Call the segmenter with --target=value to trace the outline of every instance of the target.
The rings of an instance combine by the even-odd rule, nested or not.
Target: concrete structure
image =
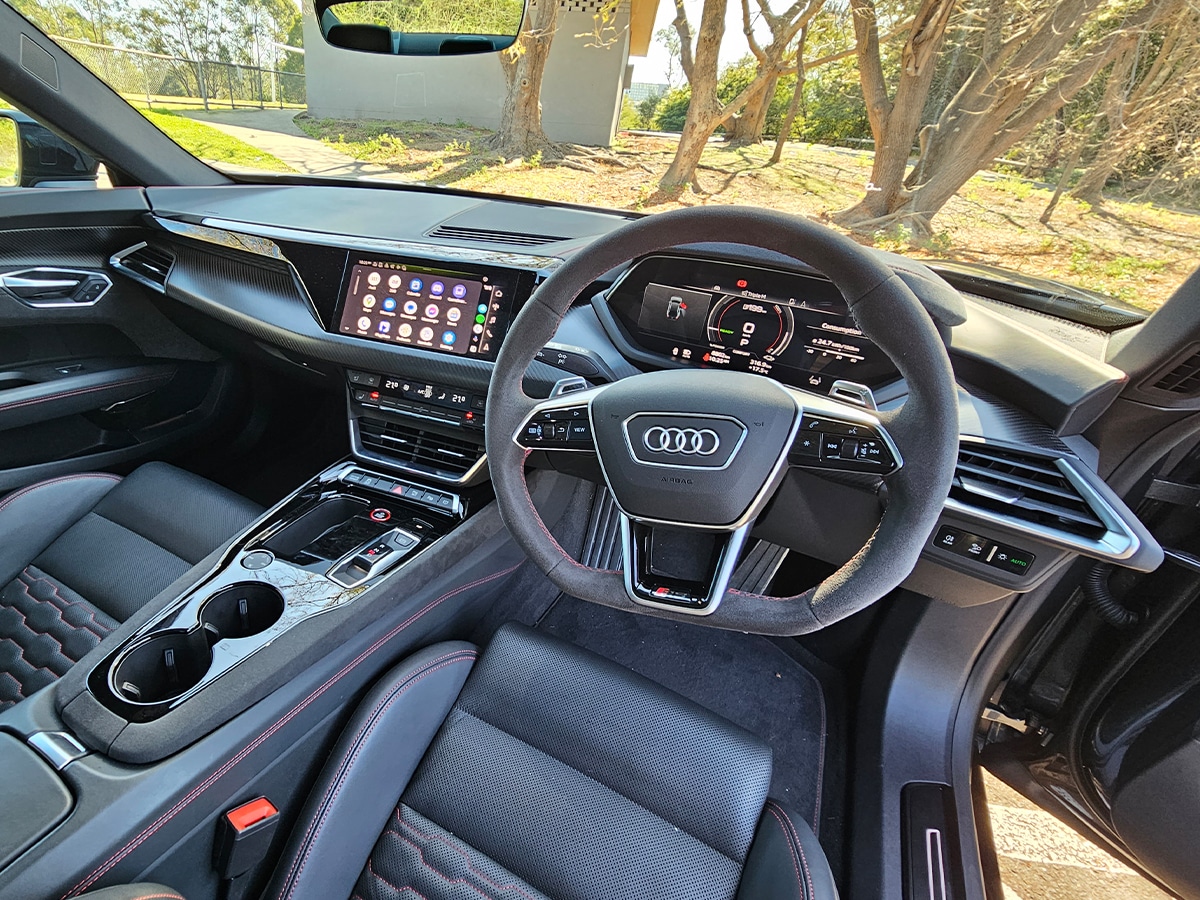
[[[325,44],[311,8],[307,3],[304,18],[305,64],[309,115],[320,118],[415,120],[452,123],[460,121],[487,128],[498,128],[505,95],[505,81],[499,58],[494,54],[442,57],[398,57],[349,51]],[[622,0],[613,26],[616,37],[608,47],[589,46],[588,36],[596,26],[593,18],[604,0],[533,0],[537,2],[559,2],[558,30],[550,50],[542,90],[543,126],[550,140],[609,146],[617,128],[629,57],[645,55],[650,44],[658,0]]]

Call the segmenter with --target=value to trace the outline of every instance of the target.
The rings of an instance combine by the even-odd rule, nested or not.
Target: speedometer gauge
[[[777,357],[786,349],[794,334],[795,327],[792,309],[788,306],[763,300],[725,295],[712,309],[707,321],[707,337],[711,343],[735,352],[744,352],[756,357]]]

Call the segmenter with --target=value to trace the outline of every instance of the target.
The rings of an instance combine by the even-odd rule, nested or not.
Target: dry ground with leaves
[[[779,165],[769,165],[771,145],[737,147],[714,141],[706,151],[695,183],[669,195],[657,191],[657,184],[675,152],[675,139],[621,133],[609,151],[574,147],[564,160],[531,159],[505,163],[483,147],[490,131],[470,126],[404,122],[348,122],[300,117],[296,121],[307,133],[356,158],[385,166],[413,180],[495,193],[646,212],[713,203],[771,207],[827,222],[830,214],[858,200],[870,175],[870,152],[797,143],[788,144]],[[1200,213],[1110,198],[1099,208],[1064,198],[1048,226],[1038,222],[1053,189],[1003,172],[983,172],[974,177],[934,220],[934,237],[918,246],[902,228],[854,236],[861,242],[927,259],[943,258],[984,263],[1060,280],[1099,291],[1152,310],[1200,263]]]

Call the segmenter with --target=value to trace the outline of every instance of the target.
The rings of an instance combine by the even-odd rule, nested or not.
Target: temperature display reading
[[[613,312],[642,347],[694,365],[735,369],[769,375],[787,383],[824,393],[837,378],[875,386],[896,377],[895,367],[859,330],[842,296],[830,282],[817,276],[678,257],[651,257],[639,263],[612,291],[608,300]]]

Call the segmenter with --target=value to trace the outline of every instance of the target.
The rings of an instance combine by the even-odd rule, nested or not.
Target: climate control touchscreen
[[[375,340],[462,355],[492,356],[503,329],[511,286],[491,276],[419,267],[400,262],[359,259],[352,257],[345,282],[339,328],[341,333]]]

